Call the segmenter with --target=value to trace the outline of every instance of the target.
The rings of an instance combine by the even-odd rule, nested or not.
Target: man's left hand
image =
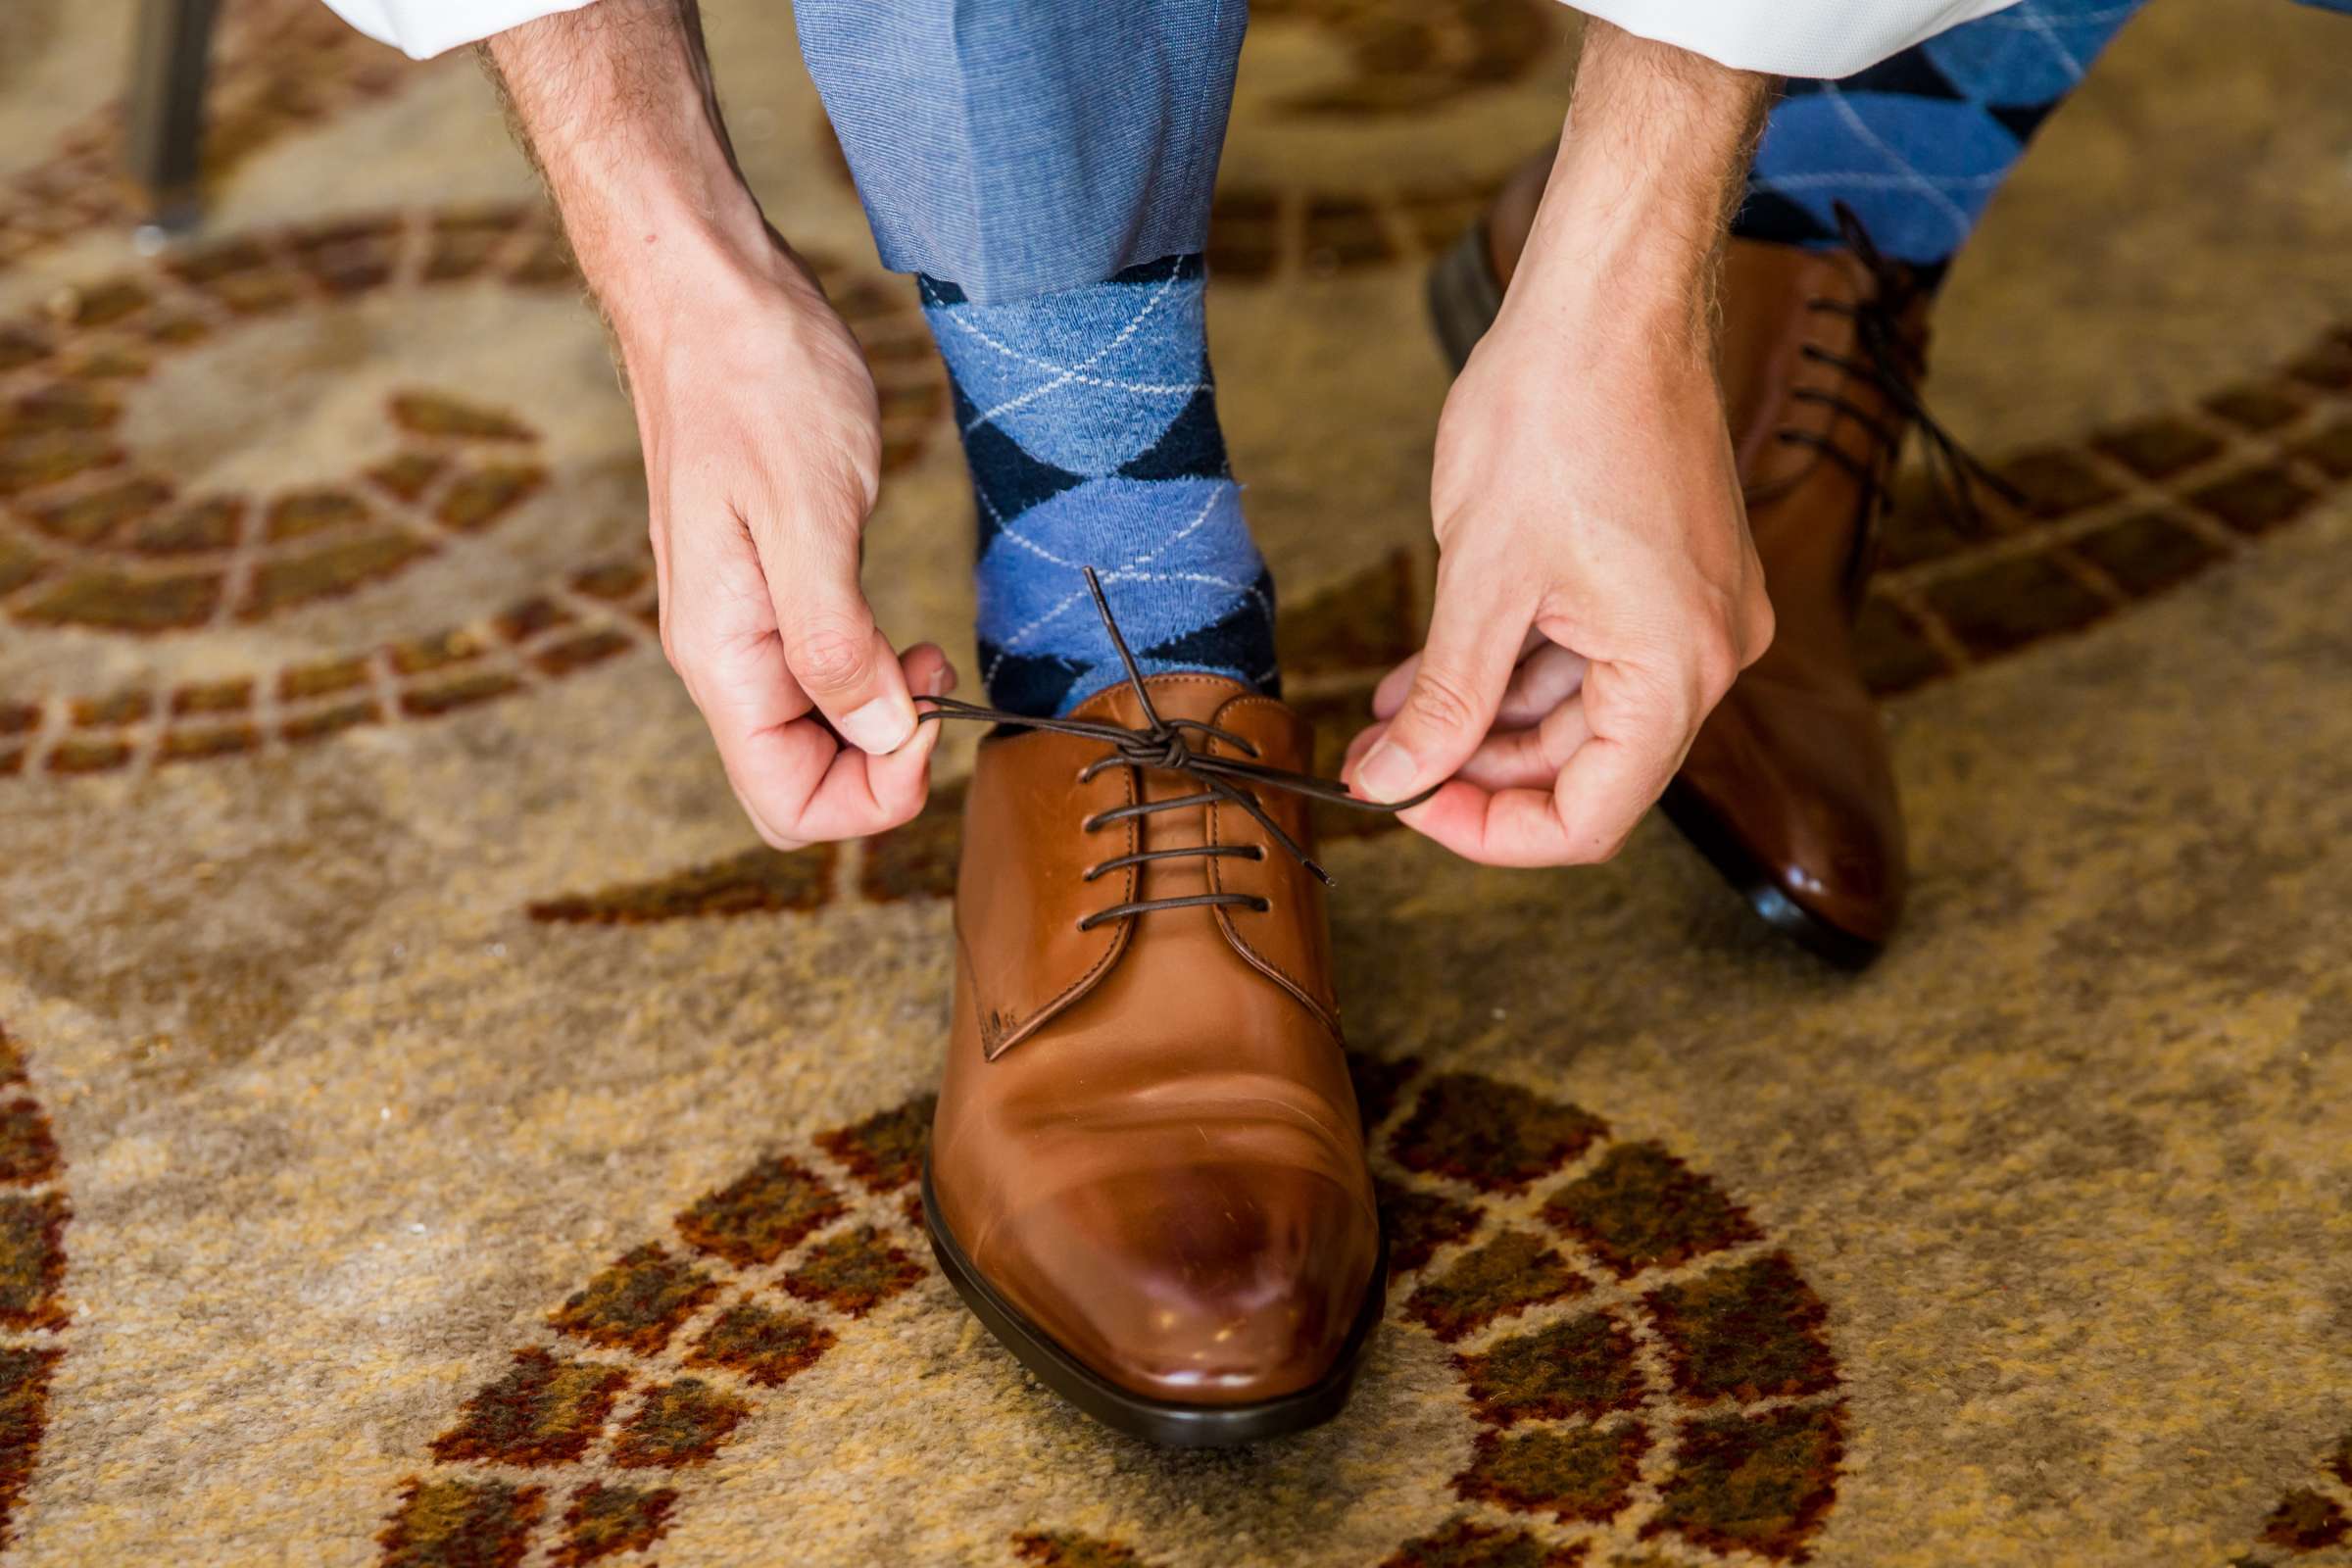
[[[1433,620],[1425,649],[1388,674],[1374,697],[1375,723],[1350,746],[1348,781],[1373,800],[1402,799],[1436,779],[1451,780],[1402,820],[1461,855],[1490,864],[1528,865],[1592,862],[1612,857],[1671,778],[1706,714],[1771,638],[1772,614],[1750,539],[1707,344],[1662,342],[1620,321],[1566,341],[1550,333],[1491,332],[1453,387],[1439,426],[1432,498],[1440,554]]]
[[[1376,722],[1350,746],[1347,778],[1366,798],[1394,802],[1447,781],[1401,820],[1470,859],[1510,866],[1592,862],[1612,857],[1671,779],[1710,710],[1770,641],[1774,620],[1746,521],[1712,352],[1712,292],[1717,251],[1767,82],[1596,22],[1589,27],[1569,121],[1543,202],[1499,314],[1452,387],[1439,424],[1431,497],[1439,556],[1433,621],[1424,650],[1390,673],[1375,695]]]

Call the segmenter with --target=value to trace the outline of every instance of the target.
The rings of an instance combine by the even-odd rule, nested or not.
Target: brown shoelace
[[[1857,344],[1865,357],[1857,361],[1807,343],[1800,353],[1871,383],[1921,432],[1926,468],[1940,511],[1957,526],[1973,534],[1983,526],[1975,490],[1980,484],[2016,506],[2026,500],[2016,487],[1970,453],[1929,413],[1916,388],[1925,367],[1903,336],[1900,320],[1922,289],[1910,270],[1881,252],[1856,214],[1842,202],[1834,205],[1841,239],[1873,278],[1872,296],[1856,304],[1819,297],[1806,301],[1810,310],[1843,316],[1854,321]],[[1853,418],[1873,435],[1880,461],[1866,466],[1824,437],[1792,428],[1776,433],[1782,442],[1811,446],[1856,475],[1882,504],[1887,498],[1880,466],[1893,457],[1901,435],[1837,392],[1798,388],[1791,398],[1821,404]]]
[[[932,705],[916,720],[967,719],[1102,741],[1111,751],[1080,772],[1082,785],[1105,769],[1120,766],[1175,772],[1202,786],[1200,793],[1109,808],[1084,819],[1081,830],[1091,833],[1113,822],[1167,811],[1230,803],[1244,810],[1286,852],[1328,887],[1334,879],[1261,808],[1250,787],[1270,787],[1330,804],[1390,813],[1418,805],[1436,793],[1437,785],[1405,801],[1380,804],[1354,796],[1345,784],[1258,762],[1259,750],[1243,736],[1200,720],[1162,717],[1154,707],[1142,672],[1114,619],[1096,571],[1090,565],[1083,573],[1097,610],[1125,669],[1146,723],[1140,728],[1096,720],[1019,714],[944,697],[918,696],[915,702]],[[1206,906],[1248,906],[1262,912],[1270,903],[1252,895],[1216,892],[1117,904],[1092,913],[1079,922],[1080,929],[1155,910]],[[1127,866],[1187,857],[1263,859],[1262,847],[1202,845],[1117,856],[1086,870],[1086,881]],[[1187,736],[1219,740],[1246,754],[1241,760],[1196,751]]]

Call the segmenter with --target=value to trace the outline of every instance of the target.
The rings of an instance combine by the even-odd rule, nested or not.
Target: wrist
[[[661,152],[622,152],[576,142],[546,162],[546,175],[584,279],[618,330],[679,299],[771,280],[787,261],[755,201],[713,139],[709,146],[673,142]]]
[[[606,0],[592,12],[548,17],[493,36],[488,48],[514,125],[545,178],[583,276],[624,343],[671,318],[682,301],[727,302],[798,283],[813,292],[814,286],[769,228],[732,157],[710,84],[708,64],[690,7],[682,15],[670,0]]]
[[[1572,314],[1577,323],[1607,334],[1665,332],[1705,341],[1722,240],[1742,179],[1772,81],[1597,23],[1590,26],[1576,92],[1549,177],[1510,289],[1510,299],[1548,315]]]
[[[692,195],[658,189],[638,189],[602,223],[588,225],[566,217],[582,273],[625,353],[633,360],[667,338],[680,322],[742,320],[746,312],[802,293],[821,299],[813,282],[744,197],[749,216],[716,212]]]

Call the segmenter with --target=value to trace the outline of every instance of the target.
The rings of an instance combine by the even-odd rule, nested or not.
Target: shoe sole
[[[1839,968],[1857,972],[1871,964],[1883,950],[1883,944],[1862,938],[1822,918],[1795,901],[1710,807],[1678,778],[1660,799],[1661,809],[1680,832],[1769,926],[1815,956]],[[1473,225],[1431,269],[1427,288],[1429,310],[1438,340],[1457,374],[1500,309],[1501,294],[1489,262],[1490,251],[1483,220]]]
[[[1664,815],[1769,926],[1818,957],[1838,968],[1856,973],[1870,966],[1883,951],[1883,943],[1863,938],[1826,920],[1795,901],[1698,794],[1678,779],[1669,785],[1659,804]]]
[[[1195,1404],[1155,1399],[1119,1387],[1077,1359],[1020,1313],[986,1282],[940,1218],[927,1156],[921,1180],[924,1225],[940,1268],[968,1308],[1028,1371],[1088,1416],[1123,1434],[1169,1448],[1234,1446],[1296,1434],[1331,1421],[1346,1406],[1374,1328],[1385,1310],[1388,1252],[1385,1229],[1365,1299],[1332,1369],[1310,1387],[1269,1399],[1243,1404]]]

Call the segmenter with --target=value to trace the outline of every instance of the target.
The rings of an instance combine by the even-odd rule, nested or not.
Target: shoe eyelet
[[[1101,825],[1099,815],[1091,815],[1081,821],[1080,827],[1083,832],[1091,834],[1097,831]]]
[[[1260,897],[1253,900],[1254,911],[1262,913],[1270,912],[1272,906],[1270,900]]]

